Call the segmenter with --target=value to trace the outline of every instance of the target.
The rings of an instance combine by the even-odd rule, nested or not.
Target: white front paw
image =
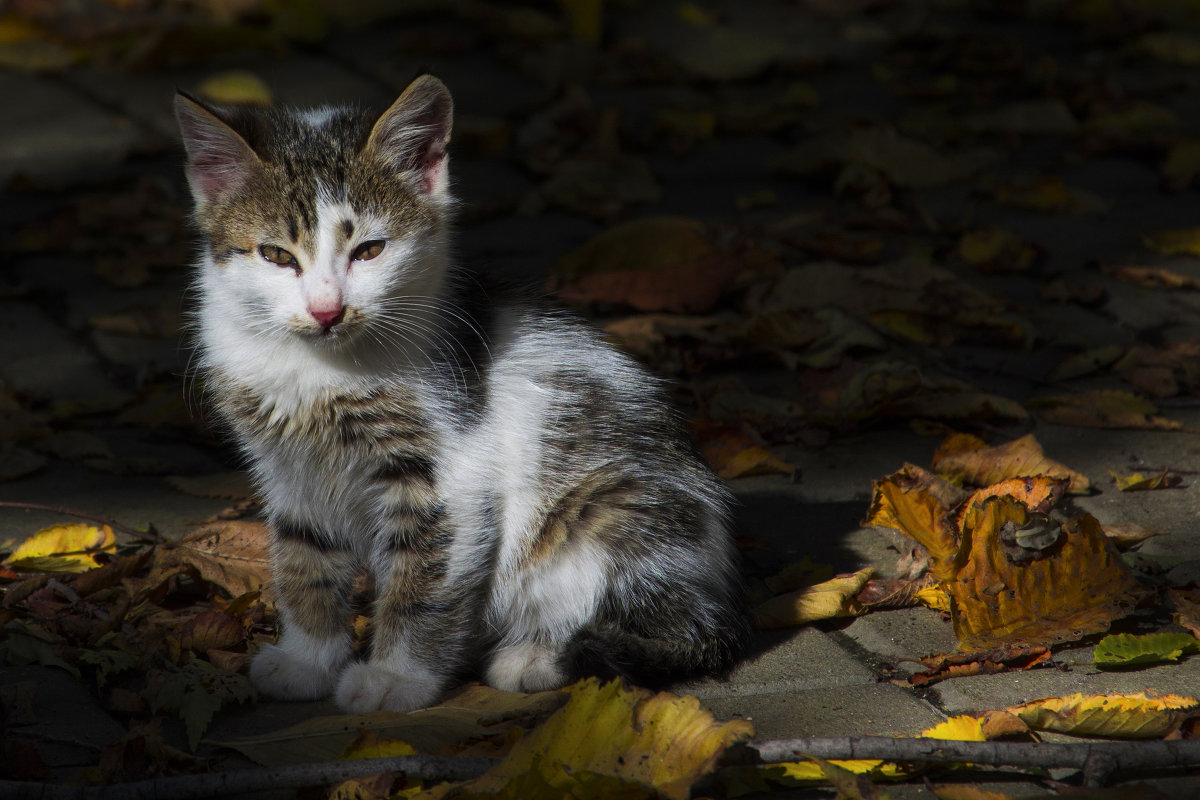
[[[501,648],[495,651],[484,675],[485,682],[492,687],[506,691],[527,692],[555,689],[567,684],[567,677],[558,664],[558,649],[531,643],[524,643]]]
[[[250,667],[250,676],[253,683],[261,693],[274,698],[288,700],[314,700],[328,697],[333,690],[342,661],[320,663],[300,657],[278,646],[267,644],[254,658]]]
[[[349,666],[344,670],[338,683],[335,699],[339,707],[349,713],[361,713],[378,710],[409,711],[431,705],[437,700],[440,693],[440,685],[430,676],[395,673],[370,663],[357,663]]]

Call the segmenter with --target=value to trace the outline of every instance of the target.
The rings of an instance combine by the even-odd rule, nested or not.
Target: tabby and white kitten
[[[313,699],[330,695],[347,711],[412,709],[434,703],[455,680],[477,674],[506,691],[552,689],[583,675],[619,676],[650,684],[728,670],[747,638],[741,587],[730,535],[726,491],[694,453],[658,382],[572,317],[528,303],[492,296],[449,258],[450,197],[446,153],[452,118],[452,97],[439,79],[424,75],[378,118],[347,107],[297,111],[212,108],[182,93],[175,99],[202,246],[198,267],[198,357],[212,401],[248,457],[272,530],[272,567],[282,629],[280,641],[257,654],[250,672],[261,692],[278,698]],[[352,660],[349,596],[354,578],[364,566],[375,576],[374,624],[369,660]]]

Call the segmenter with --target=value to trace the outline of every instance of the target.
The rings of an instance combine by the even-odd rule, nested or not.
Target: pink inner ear
[[[431,194],[446,187],[446,157],[444,152],[436,155],[429,152],[422,165],[422,191],[427,194]]]

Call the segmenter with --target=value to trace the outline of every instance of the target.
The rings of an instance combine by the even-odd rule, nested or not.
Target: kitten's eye
[[[386,244],[385,240],[372,240],[359,245],[354,251],[352,255],[352,260],[357,261],[368,261],[373,259],[380,255]]]
[[[262,245],[259,249],[260,254],[268,261],[281,266],[292,267],[299,266],[296,258],[288,251],[274,245]]]

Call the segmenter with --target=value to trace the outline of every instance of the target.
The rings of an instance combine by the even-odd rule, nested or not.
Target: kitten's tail
[[[712,633],[703,639],[683,641],[644,637],[611,624],[592,624],[580,629],[565,647],[559,663],[572,680],[592,676],[608,679],[621,677],[636,685],[652,688],[660,688],[668,684],[693,677],[708,676],[719,677],[727,674],[743,651],[749,637],[749,630],[745,625],[735,622],[726,630]]]

